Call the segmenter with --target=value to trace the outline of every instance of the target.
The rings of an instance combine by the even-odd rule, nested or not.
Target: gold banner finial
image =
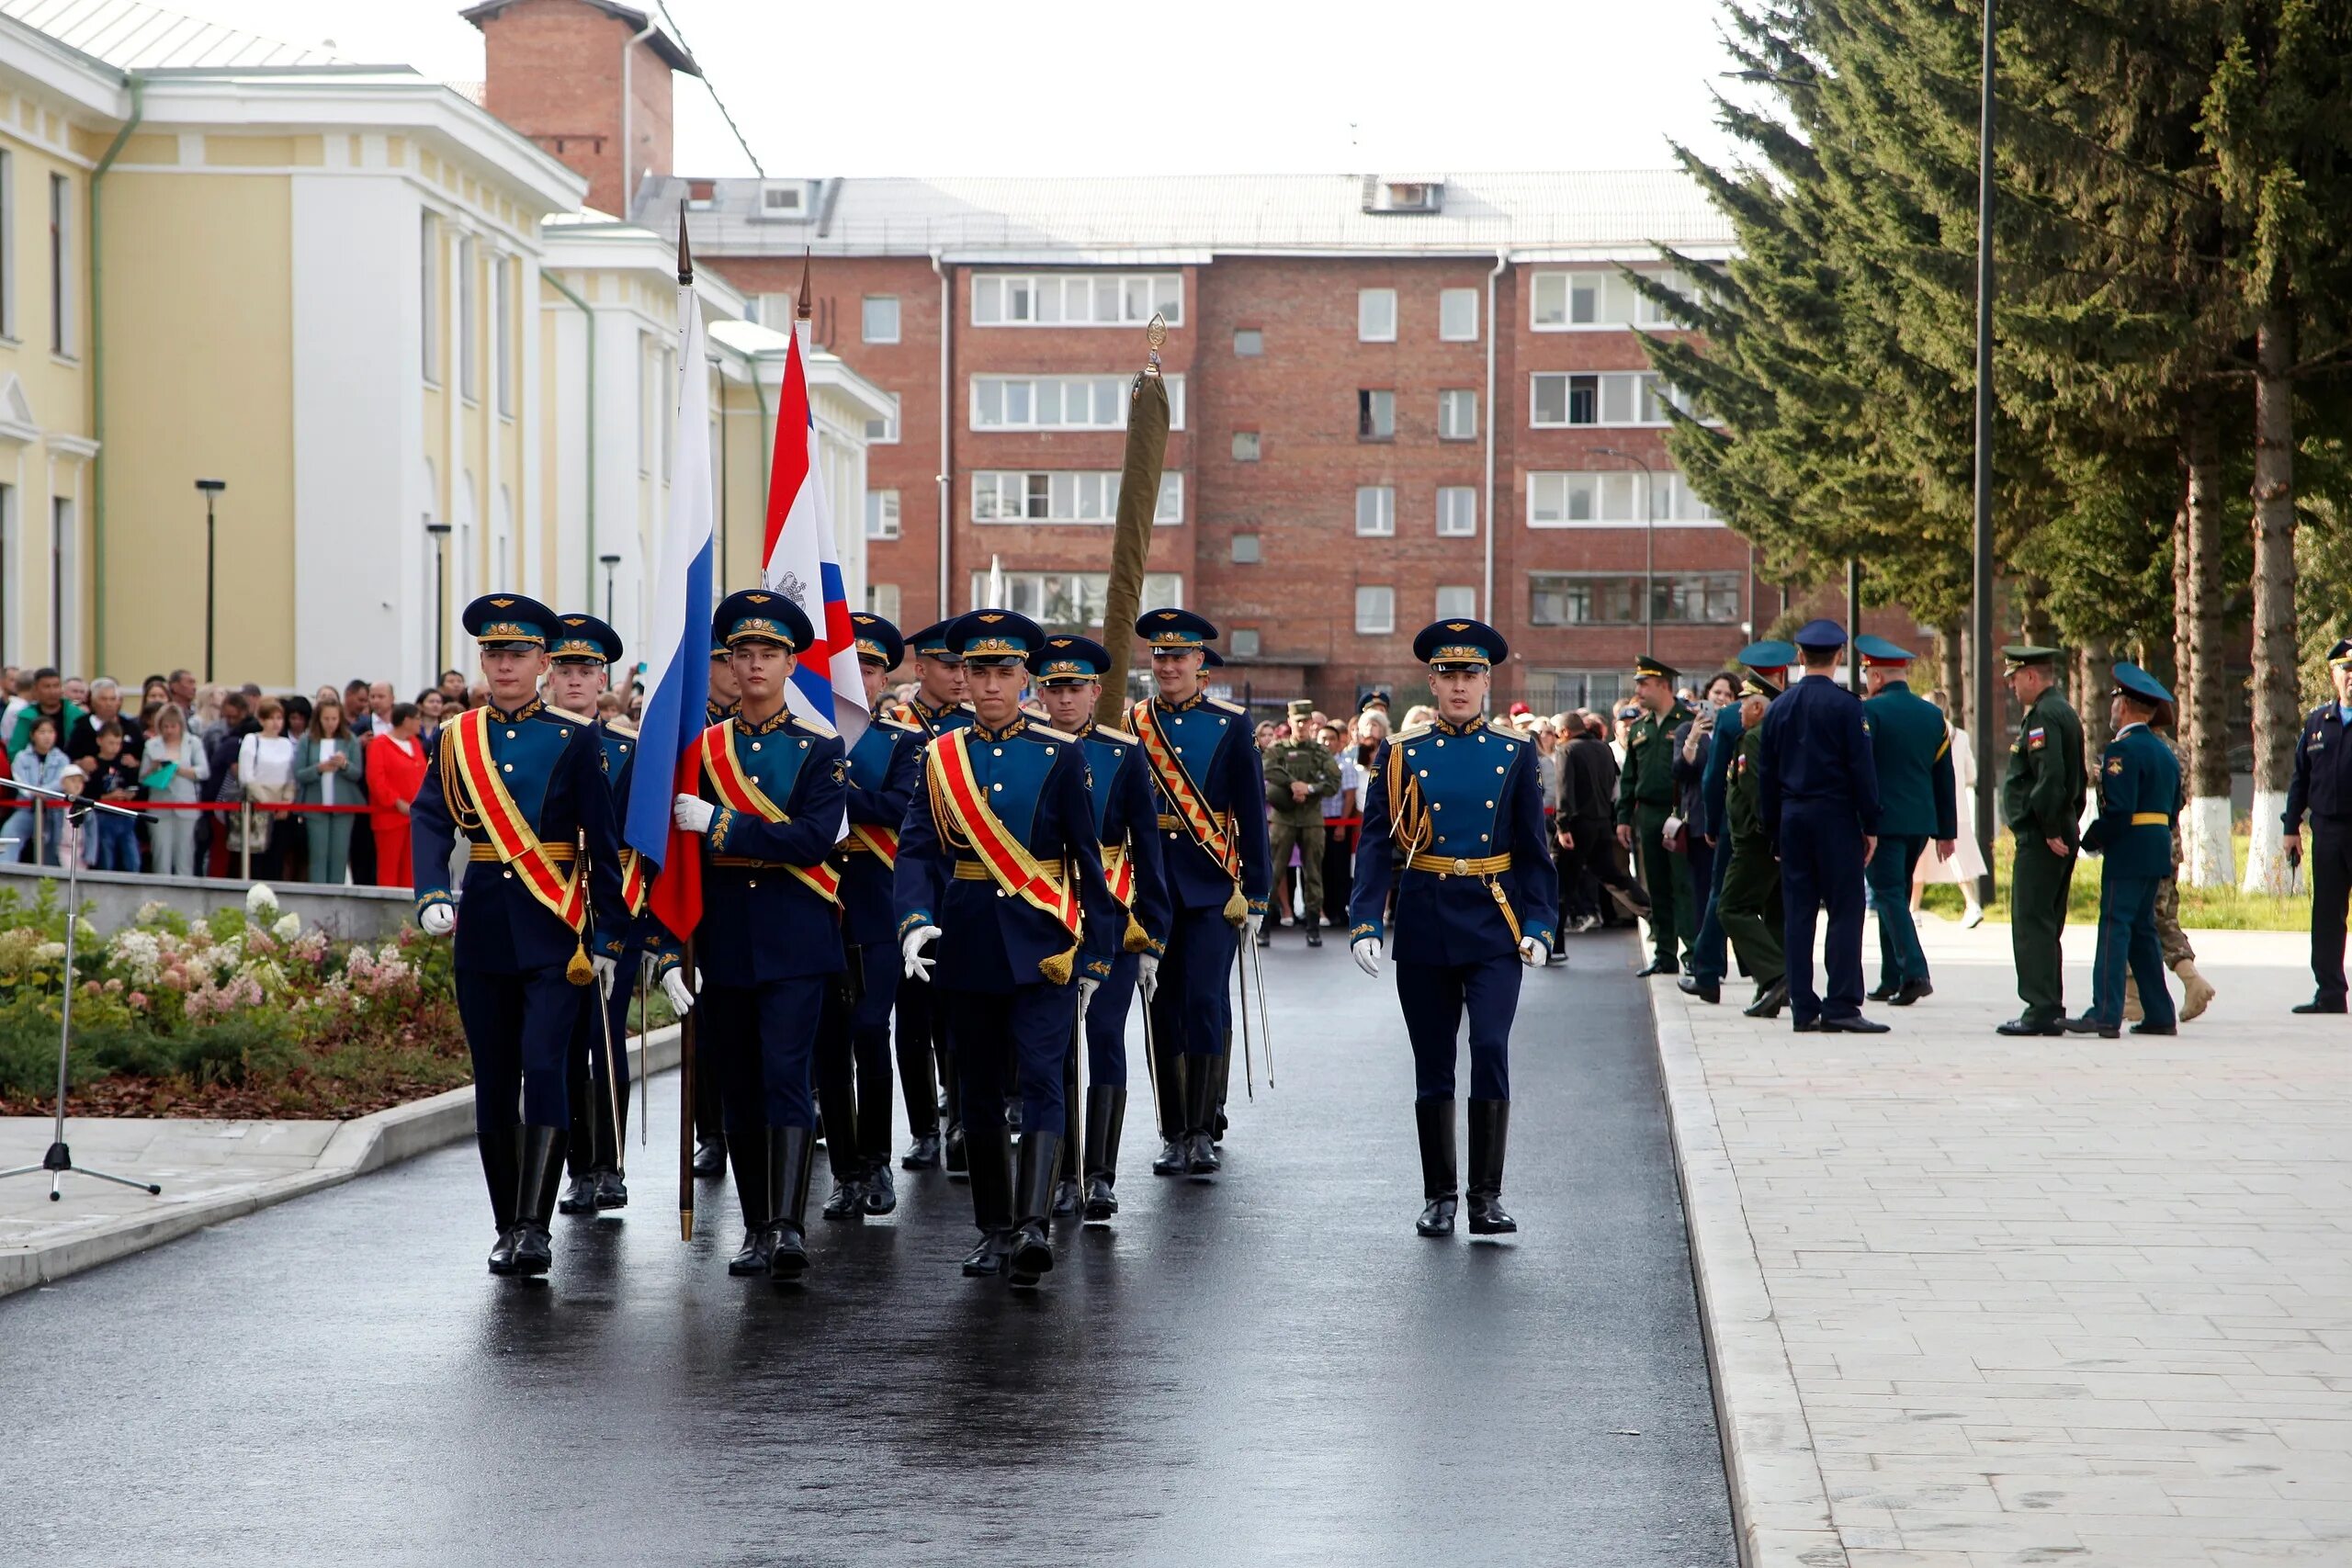
[[[1167,324],[1163,313],[1155,311],[1147,327],[1147,337],[1149,347],[1148,364],[1143,373],[1147,377],[1159,377],[1161,373],[1159,352],[1167,338]]]

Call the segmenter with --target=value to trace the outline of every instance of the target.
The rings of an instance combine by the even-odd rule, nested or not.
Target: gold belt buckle
[[[1469,872],[1469,865],[1466,859],[1457,857],[1453,863],[1453,874],[1466,875]]]

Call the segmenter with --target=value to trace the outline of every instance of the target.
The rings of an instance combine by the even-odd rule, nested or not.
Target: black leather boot
[[[1159,1054],[1157,1090],[1160,1148],[1150,1168],[1155,1176],[1177,1176],[1184,1174],[1187,1164],[1183,1134],[1189,1076],[1183,1055],[1164,1051]]]
[[[728,1165],[729,1148],[723,1134],[714,1138],[697,1138],[691,1168],[696,1177],[706,1179],[715,1178],[724,1174]]]
[[[1323,945],[1321,934],[1321,923],[1319,918],[1310,915],[1306,921],[1306,945],[1311,948],[1318,948]]]
[[[797,1281],[806,1272],[809,1262],[805,1242],[804,1220],[813,1155],[814,1135],[810,1128],[767,1128],[769,1201],[767,1232],[771,1238],[767,1268],[771,1279]]]
[[[887,1158],[869,1164],[862,1186],[862,1200],[864,1211],[869,1216],[884,1216],[894,1212],[898,1203],[893,1175]]]
[[[568,1215],[593,1213],[596,1208],[595,1194],[597,1182],[594,1173],[584,1172],[571,1179],[558,1202],[558,1213]]]
[[[488,1269],[495,1275],[514,1272],[514,1234],[518,1200],[517,1136],[519,1129],[510,1124],[492,1131],[477,1130],[478,1150],[491,1198],[497,1236],[487,1260]]]
[[[825,1125],[825,1145],[833,1185],[820,1213],[826,1221],[842,1222],[858,1220],[864,1215],[864,1162],[858,1147],[854,1095],[844,1084],[823,1101],[828,1108],[820,1113]]]
[[[1517,1223],[1500,1205],[1499,1199],[1505,1159],[1510,1108],[1509,1100],[1473,1100],[1468,1104],[1469,1227],[1473,1235],[1516,1234]]]
[[[746,1231],[743,1244],[729,1263],[729,1274],[738,1277],[765,1276],[773,1243],[768,1228],[770,1192],[767,1145],[763,1138],[749,1134],[733,1140],[730,1146],[739,1201]]]
[[[1080,1161],[1081,1149],[1080,1140],[1065,1136],[1061,1141],[1061,1151],[1056,1172],[1050,1207],[1051,1218],[1059,1221],[1077,1219],[1081,1204]],[[1080,1098],[1076,1048],[1066,1051],[1062,1074],[1066,1122],[1079,1114]]]
[[[1086,1090],[1084,1134],[1084,1187],[1083,1219],[1090,1224],[1106,1223],[1118,1210],[1114,1189],[1118,1151],[1127,1095],[1126,1089],[1094,1084]]]
[[[1228,1124],[1226,1111],[1228,1100],[1230,1068],[1235,1056],[1233,1029],[1228,1025],[1223,1032],[1223,1052],[1215,1061],[1216,1088],[1214,1121],[1210,1130],[1213,1144],[1221,1145],[1225,1141]]]
[[[1458,1192],[1454,1113],[1454,1100],[1448,1099],[1417,1100],[1414,1105],[1426,1202],[1415,1227],[1421,1236],[1447,1237],[1454,1234]]]
[[[618,1170],[607,1168],[596,1174],[595,1207],[600,1211],[625,1208],[628,1202],[628,1193],[624,1178]]]
[[[1002,1273],[1011,1245],[1012,1220],[1012,1146],[1008,1130],[998,1128],[967,1140],[975,1221],[980,1232],[980,1240],[961,1266],[965,1275],[974,1277],[991,1277]]]
[[[529,1124],[521,1127],[518,1141],[518,1172],[514,1272],[523,1275],[544,1275],[551,1266],[550,1222],[564,1178],[563,1156],[567,1140],[564,1129]]]
[[[1186,1175],[1202,1179],[1215,1174],[1222,1164],[1212,1134],[1217,1111],[1218,1065],[1208,1059],[1188,1058],[1185,1145]]]
[[[1047,1226],[1049,1197],[1063,1140],[1056,1134],[1033,1132],[1024,1134],[1020,1145],[1014,1198],[1014,1226],[1006,1268],[1007,1283],[1015,1288],[1031,1288],[1053,1267],[1054,1259]]]
[[[939,1165],[941,1147],[940,1122],[929,1040],[913,1036],[913,1032],[902,1029],[896,1043],[896,1061],[911,1136],[910,1146],[899,1161],[902,1168],[910,1170],[934,1168]]]

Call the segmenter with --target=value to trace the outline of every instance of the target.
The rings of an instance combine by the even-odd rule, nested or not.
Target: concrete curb
[[[0,1250],[0,1297],[59,1280],[202,1229],[386,1168],[465,1138],[473,1128],[474,1089],[469,1086],[340,1123],[311,1168],[235,1193],[149,1215],[130,1216],[97,1230],[44,1245]],[[653,1032],[647,1043],[647,1070],[657,1073],[675,1066],[680,1059],[679,1030],[673,1025]]]
[[[1653,1021],[1743,1568],[1847,1568],[1849,1559],[1836,1528],[1804,1412],[1696,1046],[1687,1003],[1670,976],[1649,981]]]

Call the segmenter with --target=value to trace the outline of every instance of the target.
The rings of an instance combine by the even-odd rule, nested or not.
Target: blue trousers
[[[1783,804],[1780,840],[1788,983],[1793,1021],[1802,1024],[1818,1019],[1844,1020],[1859,1017],[1863,998],[1861,941],[1864,912],[1864,873],[1861,835],[1852,806],[1840,802],[1792,801]],[[1816,991],[1813,973],[1813,940],[1817,919],[1825,910],[1828,920],[1824,955],[1827,996]]]
[[[1226,1041],[1231,1028],[1233,971],[1242,929],[1227,922],[1219,908],[1175,909],[1157,986],[1153,1028],[1164,1052],[1213,1058],[1227,1054]]]
[[[2161,943],[2154,924],[2155,901],[2163,878],[2117,876],[2110,874],[2102,878],[2090,1017],[2106,1024],[2120,1024],[2123,1016],[2126,969],[2137,982],[2146,1022],[2165,1026],[2177,1022],[2176,1009],[2166,987]]]
[[[837,1176],[853,1176],[859,1163],[887,1156],[894,1080],[890,1022],[901,976],[899,950],[894,942],[847,945],[847,960],[857,979],[854,999],[847,998],[851,987],[841,982],[828,985],[817,1054],[816,1071],[831,1164]]]
[[[493,973],[459,968],[455,975],[456,996],[472,1061],[477,1128],[486,1133],[504,1130],[519,1121],[537,1127],[567,1128],[569,1121],[567,1062],[581,1014],[595,993],[594,987],[571,985],[561,964],[522,973]]]
[[[1062,1136],[1068,1128],[1061,1067],[1077,1032],[1076,987],[1040,982],[1001,992],[950,991],[943,994],[956,1021],[955,1057],[961,1086],[962,1110],[967,1130],[989,1134],[1005,1125],[1004,1105],[1008,1095],[1017,1093],[1023,1101],[1023,1131]]]
[[[1721,982],[1728,973],[1727,938],[1720,919],[1719,905],[1730,855],[1729,842],[1702,843],[1694,831],[1688,843],[1694,887],[1704,885],[1702,915],[1692,948],[1693,978]]]
[[[1106,1088],[1125,1088],[1128,1082],[1125,1041],[1126,1025],[1138,981],[1137,955],[1123,953],[1114,960],[1110,976],[1101,984],[1089,1003],[1085,1030],[1088,1056],[1088,1082]]]
[[[1928,841],[1923,837],[1912,836],[1883,836],[1866,868],[1866,879],[1878,918],[1882,985],[1898,985],[1906,981],[1926,982],[1930,976],[1909,903],[1913,874]]]
[[[1398,963],[1396,966],[1397,992],[1415,1059],[1416,1100],[1450,1100],[1455,1097],[1457,1041],[1467,1012],[1473,1100],[1509,1100],[1509,1041],[1520,991],[1523,966],[1514,953],[1464,964],[1442,965]]]
[[[826,988],[838,983],[834,976],[805,976],[745,987],[705,986],[700,997],[697,1043],[718,1074],[729,1137],[749,1139],[764,1127],[813,1129],[816,1123],[811,1073]]]
[[[630,1078],[628,1021],[640,955],[631,953],[618,961],[612,997],[601,1008],[594,986],[582,987],[567,1068],[571,1134],[567,1149],[567,1164],[576,1176],[598,1168],[618,1168],[620,1134],[625,1128]],[[608,1089],[605,1031],[609,1030],[614,1082]],[[622,1112],[616,1126],[612,1110],[616,1101]]]

